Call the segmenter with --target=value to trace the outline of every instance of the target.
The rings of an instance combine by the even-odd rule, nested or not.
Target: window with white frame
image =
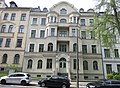
[[[12,13],[11,16],[11,20],[14,21],[16,16],[16,13]]]
[[[19,31],[17,32],[22,33],[24,32],[24,25],[20,25],[19,27]]]
[[[63,7],[60,11],[60,14],[67,14],[67,10],[64,8]]]
[[[4,38],[0,38],[0,47],[2,47],[3,39]]]
[[[118,49],[114,49],[114,54],[115,58],[119,58],[119,53]]]
[[[81,26],[85,26],[85,19],[81,19],[80,22],[81,20],[80,24],[81,22]]]
[[[45,36],[45,30],[40,30],[40,38],[44,38]]]
[[[92,45],[92,53],[97,53],[96,49],[96,45]]]
[[[8,15],[10,14],[6,13],[5,12],[3,20],[7,20],[8,19]]]
[[[54,37],[55,35],[55,28],[51,28],[51,36]]]
[[[104,49],[104,54],[105,58],[110,58],[110,49]]]
[[[1,32],[5,32],[6,26],[7,25],[2,25],[1,30]]]
[[[8,33],[9,32],[10,34],[13,30],[13,25],[9,25]]]
[[[35,44],[30,44],[29,48],[29,52],[34,52],[34,50]]]
[[[52,69],[52,59],[47,59],[47,64],[46,68],[48,69]]]
[[[44,44],[39,44],[39,52],[43,52],[44,50]]]
[[[86,39],[86,31],[81,31],[81,37],[82,39]]]
[[[9,38],[5,40],[7,41],[6,42],[5,47],[10,47],[11,39]]]
[[[33,24],[37,24],[37,18],[33,18],[32,23]]]
[[[22,13],[21,16],[21,21],[25,21],[26,19],[26,13]]]
[[[36,34],[36,30],[31,30],[31,38],[35,38]]]
[[[41,18],[41,25],[45,25],[46,23],[46,18]]]

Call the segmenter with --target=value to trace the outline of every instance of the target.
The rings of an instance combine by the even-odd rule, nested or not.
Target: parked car
[[[30,75],[27,73],[17,72],[19,73],[13,73],[7,76],[4,76],[0,78],[0,83],[3,84],[9,83],[14,84],[20,84],[25,85],[30,83],[31,81]]]
[[[120,88],[120,80],[109,80],[105,79],[103,80],[99,80],[95,82],[88,83],[86,86],[88,88]]]
[[[44,79],[45,80],[41,80],[37,83],[42,87],[55,87],[66,88],[70,88],[70,79],[69,81],[68,77],[60,76],[52,76],[52,77]]]

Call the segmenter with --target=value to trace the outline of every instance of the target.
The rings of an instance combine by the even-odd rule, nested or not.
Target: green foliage
[[[113,79],[120,80],[120,74],[113,76]]]
[[[107,74],[107,79],[113,79],[113,74]]]
[[[0,74],[0,77],[9,75],[7,74]]]
[[[6,70],[16,70],[14,71],[18,70],[17,67],[18,66],[13,65],[8,65],[10,66],[6,66]]]

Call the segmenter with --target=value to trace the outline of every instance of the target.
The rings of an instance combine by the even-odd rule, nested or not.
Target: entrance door
[[[66,59],[65,58],[61,58],[59,61],[59,72],[62,73],[66,73]]]

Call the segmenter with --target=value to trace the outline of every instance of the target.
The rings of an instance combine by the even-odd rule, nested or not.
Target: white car
[[[30,83],[31,81],[30,75],[28,73],[16,72],[18,73],[13,73],[7,76],[4,76],[0,78],[0,83],[3,84],[9,83],[14,84],[20,84],[25,85]]]

